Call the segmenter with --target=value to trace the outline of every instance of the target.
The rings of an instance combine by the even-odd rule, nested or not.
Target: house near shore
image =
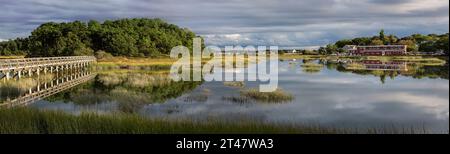
[[[343,49],[350,55],[357,56],[390,56],[407,55],[407,46],[405,45],[381,45],[365,46],[347,45],[342,48]]]
[[[282,53],[291,54],[295,54],[300,53],[295,49],[292,50],[288,49],[284,49],[286,50],[281,50]]]

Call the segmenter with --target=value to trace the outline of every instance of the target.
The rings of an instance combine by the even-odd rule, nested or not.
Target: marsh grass
[[[283,125],[276,125],[260,122],[241,120],[243,121],[227,121],[216,119],[209,119],[203,122],[190,119],[178,119],[180,120],[167,119],[147,118],[134,114],[126,114],[118,113],[108,114],[82,113],[79,115],[72,115],[57,111],[41,111],[34,109],[16,108],[7,110],[1,109],[0,116],[0,134],[55,134],[134,134],[163,133],[167,134],[190,133],[338,133],[333,129],[329,129],[305,126]]]
[[[250,98],[242,96],[224,96],[223,95],[222,100],[229,101],[235,103],[244,104],[253,102]]]
[[[203,94],[191,94],[187,96],[184,99],[185,102],[203,102],[207,101],[208,97],[207,95]]]
[[[167,85],[171,83],[171,79],[165,74],[132,74],[130,73],[126,79],[125,85],[127,85],[133,87],[138,87],[143,88],[149,86],[162,86]]]
[[[101,70],[121,69],[132,70],[149,70],[153,71],[162,70],[170,70],[171,66],[178,60],[167,57],[151,58],[146,58],[114,57],[111,58],[103,59],[99,59],[96,66],[96,69]],[[256,61],[256,58],[245,56],[247,57],[241,58],[224,59],[226,58],[222,57],[222,59],[218,58],[211,58],[207,59],[203,58],[201,64],[203,65],[207,63],[211,60],[215,62],[222,62],[222,67],[226,63],[232,63],[233,66],[236,67],[236,60],[240,60],[244,62],[244,67],[251,63]]]
[[[148,86],[162,86],[167,85],[171,83],[171,80],[166,73],[144,73],[124,72],[109,72],[105,73],[100,73],[98,77],[98,79],[103,85],[108,86],[112,86],[120,84],[131,87],[144,88]]]
[[[207,101],[210,94],[211,94],[211,90],[207,88],[204,88],[199,91],[191,93],[187,96],[184,99],[185,102],[205,102]]]
[[[313,73],[320,72],[323,68],[324,66],[322,64],[310,63],[305,63],[301,65],[303,73],[304,72],[309,73]]]
[[[0,56],[0,59],[20,59],[26,57],[24,56]]]
[[[159,103],[154,97],[154,95],[151,95],[147,93],[139,91],[135,91],[121,87],[116,87],[110,91],[108,95],[108,96],[103,97],[114,101],[118,104],[117,105],[119,111],[125,113],[136,113],[146,105],[148,104]]]
[[[244,90],[240,91],[240,95],[244,97],[252,98],[253,99],[260,102],[275,103],[281,103],[293,101],[294,97],[293,95],[288,93],[281,89],[278,89],[272,92],[261,92],[257,89],[246,89],[248,90]]]
[[[2,82],[0,82],[0,104],[5,98],[12,97],[16,97],[28,91],[30,89],[28,88],[33,88],[39,84],[40,84],[51,81],[54,77],[54,75],[52,74],[43,74],[36,78],[32,78],[26,77],[19,79],[6,80]]]
[[[320,69],[324,67],[322,64],[310,63],[305,63],[301,65],[301,67],[306,68],[316,68]]]
[[[169,70],[171,66],[176,60],[177,59],[172,59],[167,57],[153,58],[142,58],[112,57],[114,58],[110,58],[103,60],[99,60],[97,63],[96,68],[100,70],[117,69],[138,70]]]
[[[85,113],[74,115],[58,111],[45,111],[28,108],[14,108],[10,109],[0,109],[0,134],[161,134],[208,133],[228,133],[237,134],[244,133],[259,134],[266,133],[289,134],[342,134],[353,133],[376,134],[380,133],[385,134],[405,134],[430,133],[424,128],[389,126],[369,128],[353,129],[348,129],[333,127],[328,127],[315,124],[300,123],[296,124],[290,123],[266,123],[262,121],[254,120],[243,118],[240,120],[225,120],[218,118],[207,118],[207,120],[196,120],[187,118],[181,119],[149,118],[135,114],[113,113],[109,114]]]
[[[144,70],[151,71],[166,70],[170,70],[171,66],[171,65],[134,65],[131,66],[127,64],[99,64],[101,65],[97,65],[96,68],[98,70],[112,70],[116,69],[127,70]]]
[[[72,115],[57,111],[40,111],[36,109],[18,108],[6,110],[1,108],[0,117],[0,134],[14,134],[18,133],[35,134],[64,134],[68,133],[73,134],[129,134],[158,133],[248,133],[337,133],[332,129],[322,129],[314,127],[310,127],[273,125],[260,122],[249,121],[229,122],[216,119],[210,119],[205,122],[197,121],[189,119],[178,119],[180,120],[167,119],[147,118],[134,114],[128,114],[116,113],[103,115],[92,113],[82,113],[79,115]]]
[[[243,87],[245,86],[245,83],[242,81],[227,81],[223,83],[225,86],[234,87],[240,87],[238,88]]]

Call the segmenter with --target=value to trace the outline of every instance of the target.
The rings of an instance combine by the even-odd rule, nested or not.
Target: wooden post
[[[10,73],[10,71],[7,71],[6,74],[6,80],[9,80],[11,78]]]

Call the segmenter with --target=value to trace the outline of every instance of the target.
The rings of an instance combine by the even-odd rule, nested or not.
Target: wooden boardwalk
[[[39,75],[41,71],[45,73],[49,72],[51,73],[75,68],[84,67],[89,65],[94,62],[96,62],[96,58],[93,56],[70,56],[66,57],[53,57],[33,58],[11,59],[4,59],[0,60],[0,79],[4,78],[8,80],[15,77],[20,78],[25,75],[31,76],[35,74]]]

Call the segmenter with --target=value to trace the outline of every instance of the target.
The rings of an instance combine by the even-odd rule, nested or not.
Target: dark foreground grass
[[[56,111],[40,111],[36,109],[20,108],[12,109],[0,109],[0,134],[18,133],[58,134],[62,133],[89,134],[137,134],[148,133],[152,134],[163,133],[249,133],[336,133],[331,129],[323,129],[316,127],[305,127],[273,125],[267,124],[260,122],[252,122],[249,120],[245,120],[238,122],[228,122],[211,119],[206,122],[202,122],[190,120],[175,120],[147,118],[138,115],[117,113],[113,114],[102,115],[94,113],[83,113],[79,115],[73,115]]]
[[[252,120],[247,120],[228,122],[220,120],[211,119],[206,122],[202,122],[190,120],[151,119],[136,115],[119,113],[106,115],[91,113],[83,113],[79,115],[74,115],[56,111],[41,111],[36,109],[22,108],[15,108],[13,109],[0,109],[0,134],[15,134],[19,133],[32,134],[120,134],[168,134],[191,133],[231,133],[235,134],[244,133],[284,133],[307,134],[321,134],[350,133],[357,133],[353,130],[346,130],[330,128],[324,128],[317,125],[306,126],[302,125],[269,124]],[[419,133],[401,129],[394,131],[387,129],[368,129],[365,133]]]

